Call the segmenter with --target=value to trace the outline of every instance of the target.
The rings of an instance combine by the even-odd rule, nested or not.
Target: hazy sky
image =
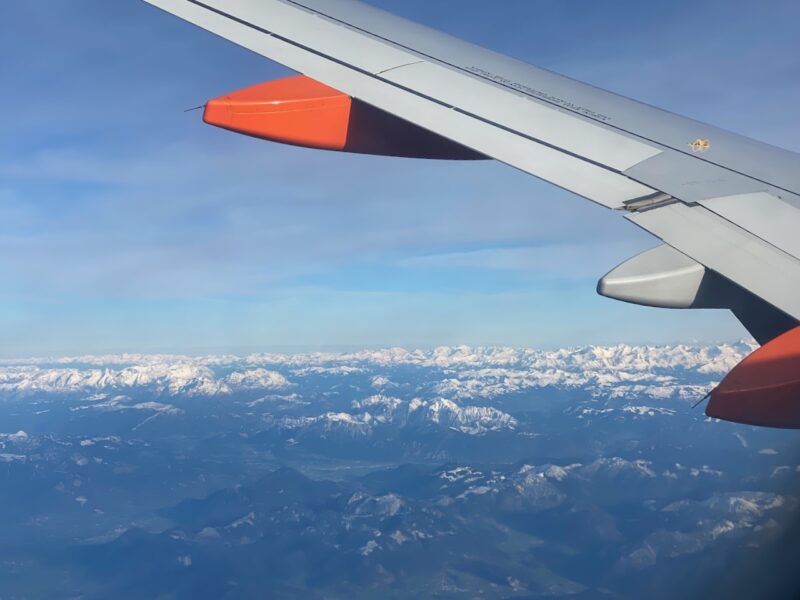
[[[595,296],[596,280],[622,260],[657,243],[615,214],[501,165],[444,163],[340,155],[274,145],[204,126],[198,113],[181,112],[226,92],[289,74],[285,69],[135,0],[6,0],[0,4],[0,279],[0,354],[7,356],[129,351],[210,352],[402,345],[415,347],[461,343],[551,347],[590,343],[725,340],[747,336],[726,313],[663,311],[633,307]],[[374,0],[376,4],[492,48],[597,85],[794,150],[800,150],[800,36],[800,4],[795,0],[748,2],[677,0]]]

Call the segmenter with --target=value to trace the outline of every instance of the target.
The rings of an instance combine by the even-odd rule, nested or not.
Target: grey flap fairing
[[[681,309],[730,309],[760,344],[764,343],[797,326],[798,321],[770,305],[748,291],[707,268],[668,245],[663,244],[640,254],[620,265],[600,280],[597,291],[600,295],[633,304],[660,308]]]

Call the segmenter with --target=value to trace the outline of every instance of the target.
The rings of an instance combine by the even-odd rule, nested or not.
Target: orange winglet
[[[208,102],[205,107],[204,122],[239,133],[272,141],[311,148],[367,154],[404,157],[467,160],[484,159],[483,155],[371,106],[305,76],[300,75],[258,85],[231,93]]]
[[[800,326],[771,341],[752,354],[735,368],[712,393],[706,412],[709,417],[747,424],[770,427],[800,429]]]

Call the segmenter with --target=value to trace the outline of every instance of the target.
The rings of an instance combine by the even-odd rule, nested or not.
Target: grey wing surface
[[[658,306],[732,308],[759,339],[768,339],[800,320],[800,163],[800,155],[664,111],[489,51],[354,0],[145,0],[151,4],[362,101],[458,143],[612,209],[624,211],[627,218],[665,242],[671,248],[645,259],[633,258],[635,268],[626,268],[625,293],[614,296],[621,280],[612,273],[600,289],[613,297]],[[661,302],[652,283],[679,282],[680,297]],[[671,268],[685,260],[694,270]]]

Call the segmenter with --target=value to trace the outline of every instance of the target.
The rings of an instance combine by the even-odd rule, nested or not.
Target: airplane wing
[[[730,308],[761,343],[769,341],[800,325],[800,155],[664,111],[489,51],[353,0],[145,0],[151,4],[382,111],[486,157],[493,158],[624,214],[626,218],[661,239],[665,245],[632,259],[602,278],[598,289],[603,295],[639,304],[677,308]]]

